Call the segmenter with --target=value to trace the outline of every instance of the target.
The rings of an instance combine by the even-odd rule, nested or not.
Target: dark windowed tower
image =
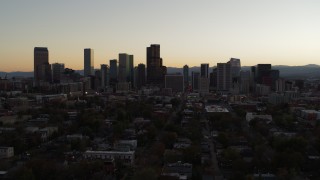
[[[209,76],[209,64],[201,64],[201,77],[204,77],[208,78]]]
[[[93,49],[87,48],[88,49],[84,49],[84,76],[86,77],[92,75],[94,75],[94,53]]]
[[[137,72],[136,83],[138,89],[141,89],[142,86],[145,86],[146,82],[145,66],[144,64],[139,64],[137,68]]]
[[[117,83],[118,75],[118,69],[117,60],[115,59],[112,60],[111,59],[109,65],[110,63],[110,85],[114,85],[113,86]]]
[[[148,84],[157,85],[163,86],[164,82],[164,77],[166,73],[166,68],[163,64],[162,58],[160,56],[160,45],[158,44],[153,44],[149,47],[147,47],[147,82]]]
[[[49,53],[47,48],[45,47],[35,47],[34,50],[34,80],[35,86],[39,86],[40,84],[40,82],[51,82],[51,67],[49,63]]]
[[[183,68],[184,83],[185,87],[188,87],[189,85],[189,69],[188,65],[185,65]]]

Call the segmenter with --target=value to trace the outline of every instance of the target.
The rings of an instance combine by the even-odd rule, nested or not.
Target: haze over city
[[[170,67],[182,67],[185,63],[192,67],[207,61],[212,66],[219,62],[226,62],[231,57],[236,57],[242,59],[242,65],[254,65],[258,63],[269,63],[277,65],[294,65],[319,64],[320,54],[320,33],[320,23],[318,17],[320,17],[320,2],[315,0],[300,1],[296,0],[270,1],[255,1],[251,0],[239,1],[234,0],[222,1],[209,0],[201,1],[182,0],[172,1],[167,0],[159,1],[136,0],[116,1],[34,1],[21,1],[13,0],[2,2],[0,8],[1,38],[0,51],[0,71],[33,71],[33,48],[37,46],[48,47],[50,62],[63,62],[68,67],[75,69],[83,69],[83,48],[91,48],[95,50],[95,68],[117,57],[119,53],[125,52],[135,55],[135,65],[146,62],[145,48],[150,44],[161,44],[161,53],[165,64]]]

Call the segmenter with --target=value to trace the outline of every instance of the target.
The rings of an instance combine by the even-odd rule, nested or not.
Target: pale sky
[[[49,53],[49,63],[59,62],[64,63],[66,67],[76,69],[83,69],[83,48],[94,48],[94,68],[99,68],[101,64],[109,64],[109,59],[118,59],[118,53],[129,53],[135,56],[135,66],[139,63],[146,63],[146,47],[152,44],[160,44],[164,65],[169,66],[181,67],[185,64],[192,66],[198,66],[202,63],[208,63],[212,67],[218,62],[227,62],[230,57],[240,58],[242,65],[255,65],[259,63],[270,63],[274,65],[293,65],[320,64],[320,0],[315,0],[89,0],[1,0],[0,5],[0,71],[33,71],[33,47],[48,47]]]

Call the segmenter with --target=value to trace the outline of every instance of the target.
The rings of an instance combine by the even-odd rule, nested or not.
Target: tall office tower
[[[110,78],[109,69],[108,65],[104,64],[101,64],[101,71],[100,69],[101,73],[101,85],[102,89],[106,89],[107,86],[109,86],[109,80]]]
[[[129,72],[129,55],[125,53],[120,53],[119,56],[119,67],[118,78],[118,82],[127,82],[127,76]]]
[[[273,68],[270,72],[271,86],[271,88],[274,92],[276,89],[276,80],[279,79],[280,75],[280,71],[278,70],[273,70]]]
[[[240,75],[241,66],[240,59],[234,58],[230,58],[229,62],[231,66],[231,72],[232,78],[239,77]]]
[[[101,80],[101,75],[102,75],[100,70],[96,70],[94,73],[94,76],[91,77],[94,79],[94,84],[93,89],[96,90],[100,90],[101,88],[102,81]]]
[[[61,80],[64,72],[65,66],[63,63],[53,63],[52,66],[52,75],[53,83],[60,83]]]
[[[251,79],[250,74],[252,72],[248,71],[241,71],[240,74],[240,93],[247,94],[250,92],[250,83]]]
[[[188,65],[184,65],[183,67],[183,71],[184,81],[185,87],[188,87],[189,85],[189,69]]]
[[[160,45],[158,44],[153,44],[149,46],[151,47],[147,47],[147,55],[146,59],[147,63],[147,83],[150,84],[161,86],[163,86],[164,80],[164,76],[166,73],[166,68],[163,64],[162,58],[160,56]]]
[[[281,93],[285,91],[285,79],[281,78],[278,78],[275,82],[275,90],[276,92],[280,92]]]
[[[209,78],[209,64],[201,64],[201,77],[204,77]]]
[[[129,83],[130,81],[133,86],[134,82],[134,55],[129,55],[128,63],[128,67],[126,68],[127,70],[127,80]]]
[[[257,75],[256,70],[256,66],[251,66],[250,71],[250,92],[253,93],[254,93],[256,88],[255,89],[256,81],[257,77],[256,77]]]
[[[207,77],[200,77],[199,80],[199,93],[204,94],[209,93],[209,91],[210,79]]]
[[[214,89],[216,89],[217,85],[217,69],[215,66],[212,71],[212,73],[210,73],[210,87]]]
[[[165,75],[165,88],[169,88],[173,90],[171,91],[176,93],[179,92],[184,92],[184,76],[182,75]]]
[[[192,87],[193,91],[197,91],[199,88],[199,83],[200,73],[198,72],[192,72]]]
[[[140,89],[141,89],[141,87],[145,86],[146,82],[145,65],[143,64],[139,64],[137,68],[136,83],[137,88]]]
[[[35,86],[39,86],[40,84],[40,82],[51,82],[51,67],[49,63],[49,53],[47,48],[45,47],[35,47],[34,50],[34,80]]]
[[[111,59],[109,65],[110,63],[110,85],[115,85],[117,83],[118,75],[118,69],[117,60],[115,59]]]
[[[217,90],[222,91],[229,91],[231,87],[232,83],[231,71],[231,67],[230,63],[217,63]]]
[[[86,77],[92,75],[94,75],[94,53],[93,49],[87,48],[88,49],[84,49],[84,76]]]
[[[262,84],[263,83],[263,79],[269,77],[270,77],[271,65],[272,64],[258,64],[256,70],[256,78],[257,78],[256,80],[258,84]]]

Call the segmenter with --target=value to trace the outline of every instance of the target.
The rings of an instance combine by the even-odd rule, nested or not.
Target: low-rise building
[[[84,158],[89,159],[119,159],[123,161],[125,163],[133,165],[134,164],[135,156],[135,151],[124,151],[126,152],[120,151],[86,151],[83,155]]]
[[[217,105],[209,105],[211,106],[206,106],[205,109],[207,113],[218,113],[216,112],[228,113],[229,111],[228,109]]]
[[[308,121],[316,120],[320,120],[320,111],[312,110],[301,110],[301,118],[303,118],[305,120],[310,120]]]
[[[250,112],[249,111],[246,115],[246,119],[248,123],[249,122],[254,119],[258,119],[266,121],[266,123],[270,123],[272,120],[272,116],[270,115],[260,115]]]
[[[119,141],[115,143],[115,149],[124,149],[135,150],[137,147],[137,140],[119,140]]]
[[[9,158],[14,156],[14,147],[0,147],[0,159]]]
[[[180,161],[179,161],[175,163],[170,163],[165,165],[162,172],[161,176],[170,176],[179,177],[179,179],[181,179],[180,177],[187,177],[187,179],[191,179],[192,175],[192,164],[188,163],[183,163]]]

